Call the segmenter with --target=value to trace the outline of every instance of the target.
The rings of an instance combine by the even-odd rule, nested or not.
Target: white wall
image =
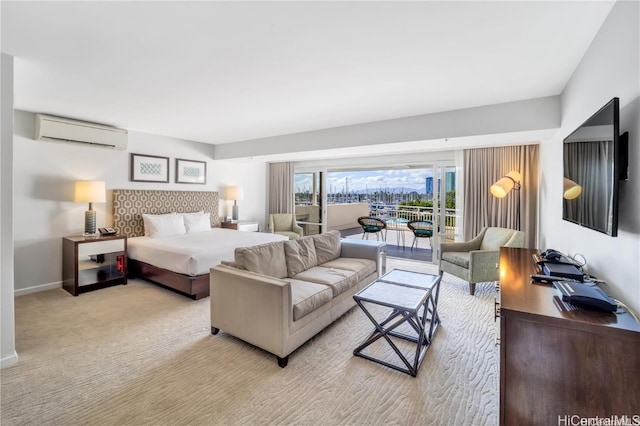
[[[640,3],[621,1],[615,5],[562,94],[562,121],[561,128],[554,139],[541,144],[540,157],[542,167],[540,191],[540,241],[543,248],[552,247],[571,254],[580,253],[586,258],[588,272],[608,282],[604,289],[633,308],[636,312],[640,312],[640,101],[640,52],[639,39]],[[620,210],[618,238],[610,237],[562,220],[562,191],[563,163],[562,140],[585,120],[599,109],[613,97],[620,97],[620,130],[629,132],[629,180],[620,184]]]
[[[214,145],[187,141],[137,132],[129,132],[129,145],[127,151],[121,151],[70,144],[34,140],[34,114],[16,110],[14,136],[14,199],[15,289],[17,295],[48,288],[59,287],[62,278],[61,239],[65,236],[82,234],[84,227],[84,212],[89,206],[73,202],[73,187],[76,180],[105,180],[107,189],[147,189],[170,190],[218,190],[225,185],[237,184],[245,187],[245,200],[239,202],[241,218],[264,220],[264,187],[259,185],[263,182],[266,165],[260,162],[246,162],[214,161]],[[129,181],[129,157],[131,152],[170,157],[170,183],[142,183]],[[207,185],[175,184],[175,157],[207,162]],[[98,227],[111,225],[111,202],[95,205]],[[227,202],[221,201],[221,215],[225,214]]]
[[[0,346],[0,368],[16,363],[18,359],[15,349],[15,321],[13,292],[14,288],[13,245],[13,212],[12,208],[13,184],[13,77],[14,66],[13,57],[2,53],[1,58],[1,83],[0,88],[1,112],[0,181],[0,198],[1,202],[0,219]]]

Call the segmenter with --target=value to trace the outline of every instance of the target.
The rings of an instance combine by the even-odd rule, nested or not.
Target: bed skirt
[[[177,273],[129,258],[127,267],[130,277],[135,278],[141,278],[169,289],[173,290],[197,300],[208,297],[210,293],[209,280],[209,274],[205,274],[193,276]]]

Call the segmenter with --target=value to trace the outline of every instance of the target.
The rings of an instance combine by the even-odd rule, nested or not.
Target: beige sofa
[[[285,367],[292,352],[355,305],[353,295],[376,279],[384,271],[386,258],[386,243],[346,239],[340,239],[339,231],[331,231],[326,233],[289,240],[235,249],[235,262],[226,262],[210,269],[211,332],[215,335],[221,330],[276,355],[280,366]]]

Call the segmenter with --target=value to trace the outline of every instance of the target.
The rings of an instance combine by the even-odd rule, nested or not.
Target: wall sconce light
[[[505,175],[491,186],[490,190],[493,195],[498,198],[504,198],[512,190],[521,190],[521,176],[519,172],[515,171],[511,171]],[[516,218],[517,230],[520,230],[520,200],[518,200],[517,205],[517,213]]]
[[[77,181],[75,184],[75,189],[74,202],[89,202],[89,209],[85,213],[85,220],[84,235],[89,236],[96,233],[96,213],[92,208],[92,203],[102,203],[106,202],[106,197],[105,182],[101,181]]]
[[[237,200],[242,200],[244,197],[243,192],[243,188],[239,186],[229,186],[224,188],[223,197],[226,200],[233,200],[234,202],[232,213],[232,220],[238,220],[239,214]]]
[[[580,195],[582,191],[582,187],[578,184],[572,180],[564,177],[563,182],[563,198],[569,200],[575,199]]]

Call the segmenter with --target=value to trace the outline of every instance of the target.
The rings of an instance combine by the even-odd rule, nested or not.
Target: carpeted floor
[[[291,355],[285,370],[278,367],[274,356],[221,332],[217,337],[210,334],[209,299],[194,301],[140,280],[131,280],[127,286],[117,286],[72,297],[61,288],[16,298],[16,344],[20,363],[1,370],[1,425],[20,425],[328,425],[340,424],[357,425],[490,425],[498,423],[498,353],[494,347],[493,290],[490,284],[479,285],[475,296],[469,296],[467,283],[446,274],[441,288],[439,308],[442,324],[416,378],[352,355],[352,351],[372,330],[373,326],[357,306]],[[436,273],[435,265],[389,258],[387,267]],[[380,351],[392,352],[381,345]]]

